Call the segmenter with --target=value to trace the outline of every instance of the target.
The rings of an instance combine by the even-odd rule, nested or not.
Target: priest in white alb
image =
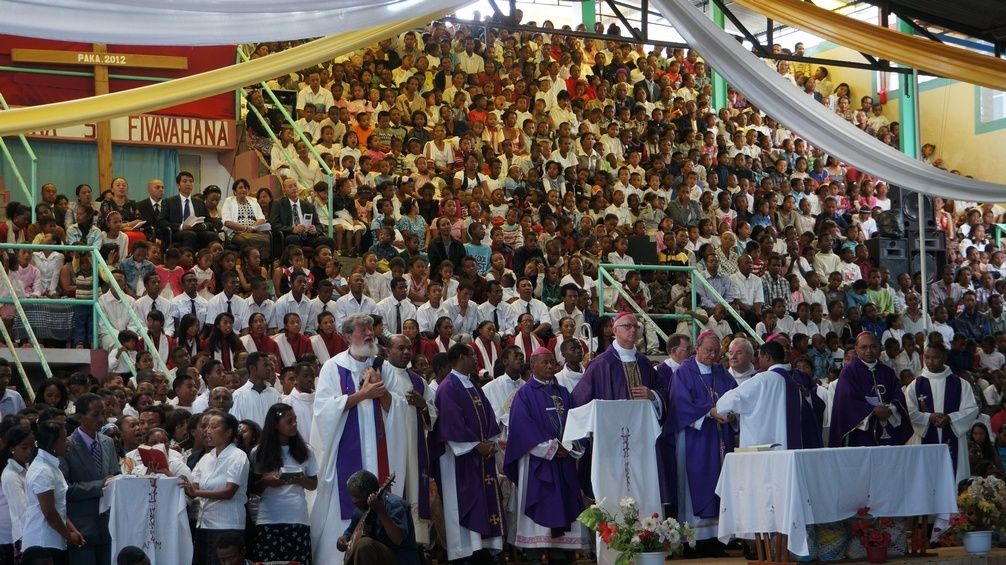
[[[801,395],[799,388],[789,379],[785,348],[778,341],[771,341],[761,346],[758,358],[761,371],[746,379],[738,386],[723,393],[717,401],[712,413],[713,418],[730,414],[737,415],[739,420],[739,446],[744,447],[760,445],[777,445],[782,449],[795,449],[801,447],[800,409]]]
[[[367,314],[350,314],[343,321],[342,330],[349,340],[349,349],[328,360],[320,371],[315,398],[311,442],[319,462],[319,485],[311,511],[311,530],[314,555],[316,563],[336,563],[342,561],[342,554],[335,545],[348,526],[355,508],[346,487],[346,482],[353,473],[365,469],[375,474],[382,483],[392,472],[401,477],[405,475],[406,436],[403,432],[407,405],[404,399],[391,394],[373,365],[379,350],[371,316]],[[393,488],[395,495],[401,495],[402,484],[398,481]]]
[[[524,352],[516,345],[506,346],[501,355],[504,373],[487,383],[481,389],[489,400],[498,422],[505,425],[511,399],[515,393],[525,382],[523,371],[525,360]]]
[[[397,478],[404,486],[404,498],[410,503],[417,544],[428,544],[431,515],[429,481],[431,477],[429,456],[427,444],[427,435],[436,421],[437,415],[434,392],[426,384],[421,376],[410,368],[413,352],[411,340],[403,334],[391,335],[387,352],[387,362],[382,365],[382,376],[387,388],[394,396],[402,398],[407,404],[403,433],[406,451],[405,474]]]
[[[948,353],[942,345],[930,344],[924,351],[924,368],[921,375],[907,386],[905,394],[906,403],[914,433],[908,443],[935,444],[948,445],[957,483],[970,477],[967,434],[977,418],[979,411],[972,387],[957,376],[944,364]]]

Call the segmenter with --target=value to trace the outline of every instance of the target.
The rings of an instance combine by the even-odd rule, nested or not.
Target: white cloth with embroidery
[[[565,449],[572,449],[572,442],[592,435],[591,481],[597,503],[611,513],[617,512],[620,500],[629,496],[637,502],[641,516],[649,516],[656,512],[662,515],[656,457],[655,442],[661,430],[651,403],[646,400],[594,400],[589,403],[569,411],[562,441]],[[599,551],[598,563],[612,563],[618,555],[608,551]]]
[[[100,512],[110,511],[109,527],[113,555],[117,555],[123,547],[132,546],[142,549],[149,558],[151,565],[172,565],[191,562],[193,548],[187,515],[184,491],[179,487],[179,478],[160,476],[142,477],[121,475],[108,482],[104,489]]]

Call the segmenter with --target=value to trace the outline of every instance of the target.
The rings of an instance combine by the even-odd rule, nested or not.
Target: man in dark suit
[[[299,200],[299,187],[296,179],[288,178],[283,180],[283,193],[285,197],[271,206],[270,223],[274,232],[278,231],[283,237],[284,245],[299,245],[313,247],[321,245],[327,245],[334,248],[334,242],[331,238],[324,236],[321,223],[315,208],[311,203]],[[309,215],[311,216],[310,225],[305,225],[304,220]]]
[[[453,239],[451,235],[451,224],[449,219],[445,217],[440,217],[437,222],[438,234],[438,238],[429,243],[428,253],[431,269],[439,269],[439,265],[445,260],[448,260],[455,265],[455,272],[460,272],[461,261],[467,254],[463,244]]]
[[[159,228],[163,196],[165,187],[164,182],[160,179],[153,179],[149,181],[147,186],[148,198],[138,201],[136,205],[140,218],[146,222],[140,229],[146,234],[148,240],[152,241],[156,238],[161,239],[163,234]]]
[[[67,503],[67,515],[85,539],[84,546],[68,550],[70,563],[88,565],[107,565],[111,563],[111,543],[109,531],[109,513],[100,513],[99,509],[103,488],[109,479],[120,472],[113,440],[99,432],[100,426],[106,422],[102,398],[95,394],[87,393],[80,396],[75,403],[76,417],[80,424],[68,439],[69,447],[66,455],[60,460],[60,468],[68,484],[66,499]]]
[[[633,91],[640,88],[646,91],[647,95],[647,101],[653,103],[659,100],[662,93],[662,87],[653,78],[653,70],[651,66],[647,65],[642,67],[642,71],[644,78],[633,85]]]
[[[194,186],[194,176],[185,170],[176,175],[176,182],[179,194],[162,201],[159,224],[163,231],[170,234],[172,243],[193,249],[200,249],[219,239],[217,232],[211,230],[206,222],[190,226],[184,225],[185,220],[192,216],[207,218],[208,214],[205,204],[200,200],[191,198]]]

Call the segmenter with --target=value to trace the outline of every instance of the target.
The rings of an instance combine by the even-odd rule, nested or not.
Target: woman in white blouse
[[[301,437],[295,412],[289,404],[277,403],[270,407],[266,414],[260,442],[252,454],[253,467],[257,480],[252,488],[261,495],[256,522],[257,558],[266,561],[295,561],[307,565],[311,563],[311,534],[305,491],[317,489],[318,464],[310,447]]]
[[[248,180],[242,178],[235,181],[232,187],[233,196],[227,198],[222,204],[221,215],[225,233],[231,240],[243,248],[250,246],[257,248],[264,259],[270,256],[270,240],[269,231],[259,231],[255,229],[266,224],[267,220],[258,202],[253,198],[249,198],[250,184]]]
[[[24,516],[22,546],[26,548],[36,546],[47,548],[55,565],[68,565],[67,545],[78,547],[85,543],[84,538],[67,517],[66,498],[67,484],[59,468],[59,458],[66,455],[68,448],[67,434],[64,426],[54,420],[38,424],[37,435],[37,454],[27,471],[25,479],[27,503]]]
[[[10,521],[10,541],[4,540],[3,555],[5,562],[12,562],[15,548],[19,553],[22,548],[21,543],[27,501],[25,487],[25,479],[28,467],[34,457],[35,439],[30,429],[24,426],[16,426],[8,430],[3,437],[4,447],[0,454],[0,463],[3,467],[0,483],[8,514],[5,518]],[[7,543],[11,544],[8,551]]]
[[[243,533],[245,525],[249,462],[246,453],[235,444],[239,437],[237,419],[231,414],[219,414],[209,417],[206,435],[209,450],[199,461],[194,468],[191,481],[183,477],[181,486],[189,497],[199,499],[200,506],[197,523],[194,564],[199,565],[219,565],[215,550],[217,540],[229,531]]]

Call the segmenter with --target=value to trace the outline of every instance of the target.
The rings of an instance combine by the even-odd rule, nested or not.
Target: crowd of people
[[[793,448],[955,440],[957,474],[1001,474],[1006,453],[1004,255],[989,239],[1005,211],[998,204],[934,200],[935,221],[947,239],[947,260],[933,283],[874,263],[865,246],[891,202],[883,179],[845,166],[730,90],[726,108],[712,108],[709,71],[695,50],[646,48],[612,34],[605,40],[521,32],[437,23],[271,83],[298,91],[295,110],[303,140],[255,90],[247,97],[246,138],[283,182],[280,195],[238,178],[229,189],[196,186],[192,173],[177,173],[177,196],[164,197],[165,181],[149,179],[143,200],[130,200],[127,179],[118,177],[97,197],[86,183],[69,195],[46,183],[35,211],[13,201],[0,228],[0,243],[93,245],[112,270],[94,281],[91,253],[17,250],[3,257],[18,296],[99,300],[104,319],[97,324],[88,305],[25,305],[34,334],[49,346],[100,347],[108,353],[108,372],[44,380],[36,388],[32,407],[10,389],[11,366],[0,363],[3,512],[0,508],[1,562],[108,563],[108,514],[97,511],[102,485],[115,475],[155,473],[184,477],[197,563],[242,563],[244,559],[329,563],[346,550],[359,563],[417,563],[429,555],[487,563],[508,544],[524,549],[530,561],[556,563],[591,544],[575,517],[593,491],[576,474],[589,464],[589,452],[559,443],[566,411],[596,398],[650,400],[664,430],[658,443],[662,500],[699,531],[698,553],[721,555],[715,540],[717,458],[706,451],[733,447],[738,416],[740,444],[776,443]],[[830,82],[827,68],[778,61],[778,71],[867,134],[897,146],[899,131],[872,96]],[[765,389],[797,397],[805,428],[779,436],[786,422],[759,425],[779,414]],[[693,308],[689,273],[637,269],[630,246],[655,254],[657,264],[694,267],[705,279]],[[140,446],[164,446],[168,468],[148,468],[137,453]],[[854,398],[871,395],[866,374],[883,381],[875,410],[860,413]],[[949,377],[965,383],[929,407],[917,387],[941,389]],[[18,341],[28,340],[12,306],[4,305],[0,316]],[[618,283],[598,291],[598,266],[604,262]],[[638,311],[680,315],[681,321],[635,319]],[[268,43],[254,48],[255,58],[287,47]],[[921,158],[942,167],[930,144]],[[330,187],[314,152],[335,175]],[[766,342],[756,353],[749,330]],[[919,293],[928,284],[928,317]],[[668,354],[655,368],[647,354]]]

